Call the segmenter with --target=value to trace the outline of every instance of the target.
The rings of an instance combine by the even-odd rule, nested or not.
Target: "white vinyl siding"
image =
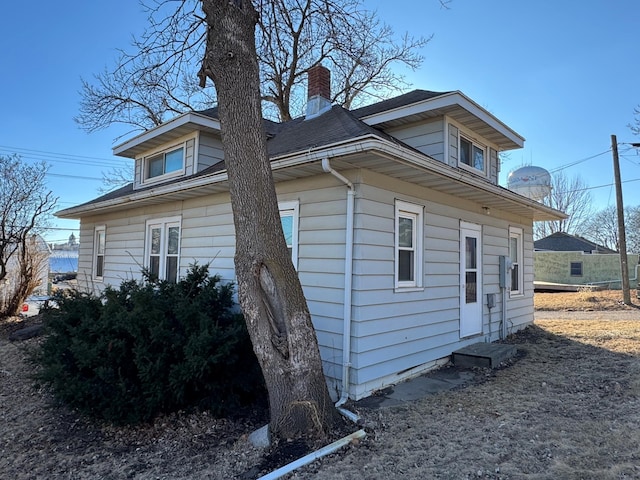
[[[497,211],[488,217],[476,204],[369,172],[363,176],[364,185],[358,191],[354,257],[353,302],[352,379],[354,395],[359,398],[370,392],[398,382],[400,371],[405,375],[414,375],[438,365],[454,350],[479,341],[484,341],[485,335],[459,339],[460,284],[460,220],[482,225],[482,274],[483,290],[482,301],[483,331],[494,340],[498,339],[502,305],[498,280],[498,257],[508,254],[509,223]],[[415,205],[425,205],[423,241],[423,288],[405,292],[395,290],[394,232],[396,192],[403,192],[403,200]],[[521,328],[533,320],[533,304],[532,293],[508,301],[510,331]],[[532,289],[532,270],[525,255],[525,286]],[[496,305],[490,316],[486,303],[486,293],[495,294]],[[525,250],[532,237],[530,225],[524,232]]]
[[[199,147],[197,167],[196,171],[200,171],[210,166],[217,164],[224,159],[222,144],[220,138],[207,134],[201,133],[199,139]]]
[[[442,363],[452,351],[485,338],[459,339],[460,220],[483,225],[483,293],[495,293],[496,306],[489,312],[483,299],[483,324],[493,340],[497,339],[503,305],[498,284],[498,257],[509,254],[509,225],[523,229],[524,262],[523,269],[525,294],[508,299],[509,331],[531,323],[533,316],[533,248],[532,225],[529,220],[493,209],[488,217],[477,204],[365,170],[340,171],[356,185],[354,228],[350,393],[353,398],[361,398],[367,394]],[[179,269],[183,274],[191,263],[209,264],[210,274],[220,274],[224,282],[234,281],[235,234],[228,193],[220,193],[82,218],[78,285],[101,290],[106,284],[117,285],[131,277],[140,278],[140,268],[144,265],[147,222],[159,219],[181,218]],[[347,188],[330,175],[319,174],[309,178],[276,183],[280,209],[288,203],[298,206],[297,269],[317,335],[324,368],[332,393],[339,391],[342,374],[342,336],[344,317],[344,297],[345,239]],[[396,289],[396,202],[401,195],[402,201],[421,208],[423,230],[420,236],[422,256],[420,264],[422,288]],[[91,281],[95,226],[106,225],[106,258],[103,283]]]
[[[419,151],[441,162],[445,162],[445,142],[444,123],[442,119],[426,122],[422,122],[387,131],[389,134],[400,140]]]

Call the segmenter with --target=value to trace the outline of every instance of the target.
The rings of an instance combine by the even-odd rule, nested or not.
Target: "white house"
[[[307,299],[319,341],[326,376],[332,395],[356,399],[446,362],[451,352],[469,344],[497,340],[503,331],[519,329],[533,322],[533,221],[565,218],[564,214],[498,186],[499,152],[523,147],[524,138],[459,91],[437,92],[418,90],[353,111],[328,104],[328,70],[318,66],[320,81],[309,86],[308,116],[283,123],[264,122],[285,235]],[[217,109],[186,113],[114,147],[114,154],[135,160],[134,183],[84,204],[57,212],[57,216],[81,220],[78,284],[89,290],[138,276],[143,265],[165,278],[176,279],[195,261],[211,264],[210,271],[232,282],[235,239]],[[513,270],[499,274],[500,257],[513,259]]]

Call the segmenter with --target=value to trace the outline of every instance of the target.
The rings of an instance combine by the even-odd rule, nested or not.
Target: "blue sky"
[[[365,0],[366,4],[399,33],[407,31],[415,35],[434,36],[423,51],[426,60],[419,71],[406,73],[413,87],[437,91],[460,90],[526,138],[525,149],[513,151],[503,169],[501,180],[504,185],[508,172],[524,164],[538,165],[553,171],[561,167],[569,178],[579,174],[590,187],[595,209],[615,204],[609,135],[616,134],[620,143],[640,142],[640,137],[633,136],[627,125],[634,121],[633,109],[640,103],[640,69],[637,22],[640,17],[640,3],[635,0],[592,0],[588,2],[492,0],[452,0],[449,10],[441,8],[438,0],[398,1]],[[127,48],[132,34],[141,32],[147,21],[136,0],[113,0],[105,2],[35,0],[31,2],[10,2],[2,7],[0,49],[0,154],[19,153],[26,162],[44,158],[51,166],[48,185],[60,199],[59,208],[65,208],[97,197],[101,173],[124,161],[111,155],[113,140],[127,131],[123,126],[92,134],[81,131],[72,119],[78,113],[80,78],[89,78],[114,62],[118,48]],[[625,205],[640,205],[640,157],[625,145],[620,146]],[[78,222],[57,220],[47,237],[51,241],[65,240]]]

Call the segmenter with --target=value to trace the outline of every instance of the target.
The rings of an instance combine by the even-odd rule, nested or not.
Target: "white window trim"
[[[458,140],[458,165],[462,168],[468,170],[477,174],[480,172],[485,176],[487,175],[489,159],[489,147],[480,142],[476,140],[471,136],[466,134],[459,129]],[[463,139],[470,143],[473,149],[474,146],[484,151],[484,155],[483,170],[478,169],[472,166],[466,164],[461,161],[461,140]]]
[[[395,289],[398,291],[410,291],[421,290],[423,286],[423,254],[424,220],[424,207],[419,205],[399,200],[395,200],[394,235],[394,277]],[[414,280],[410,281],[400,281],[398,277],[399,255],[399,219],[404,216],[406,218],[413,218],[415,221],[414,238],[415,242],[414,249]]]
[[[151,249],[151,241],[150,228],[156,226],[160,225],[162,233],[160,250],[159,277],[160,280],[165,280],[166,266],[166,228],[176,223],[180,230],[178,242],[177,269],[177,276],[176,281],[178,281],[180,277],[180,267],[181,251],[183,231],[181,223],[181,216],[174,216],[172,217],[168,217],[149,219],[145,222],[145,237],[144,260],[144,267],[148,269],[150,268],[149,258]]]
[[[510,296],[520,296],[524,295],[524,233],[522,228],[518,227],[509,227],[509,250],[511,247],[511,238],[518,238],[518,250],[517,254],[518,258],[518,283],[519,287],[518,290],[510,290]]]
[[[292,218],[292,260],[294,267],[297,271],[298,266],[299,236],[299,201],[289,201],[287,202],[279,202],[278,206],[280,217],[287,216],[291,216]]]
[[[105,265],[106,255],[106,225],[99,225],[94,227],[93,246],[93,251],[92,274],[92,279],[99,281],[103,280],[104,276]],[[98,244],[98,235],[99,231],[103,233],[105,238],[105,251],[102,256],[103,256],[102,269],[102,275],[98,276],[97,272]]]
[[[152,152],[144,156],[141,163],[141,184],[147,184],[156,183],[170,178],[184,175],[186,171],[186,162],[187,142],[185,141]],[[182,148],[183,154],[182,169],[163,174],[153,177],[148,177],[149,161],[150,159],[159,155],[171,152],[181,148]]]

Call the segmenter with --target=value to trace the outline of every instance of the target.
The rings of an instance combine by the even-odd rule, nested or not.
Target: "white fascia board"
[[[413,150],[394,143],[372,134],[368,134],[354,139],[326,146],[300,154],[286,155],[272,160],[272,170],[319,161],[325,158],[332,158],[369,151],[375,151],[399,163],[403,163],[439,174],[456,182],[464,183],[470,186],[538,211],[553,215],[559,219],[568,217],[563,213],[496,185],[489,183],[482,178],[468,172],[453,169],[448,165]]]
[[[498,186],[489,183],[467,172],[455,170],[443,163],[407,148],[401,146],[372,134],[368,134],[360,137],[310,150],[303,153],[297,152],[276,157],[271,160],[272,171],[317,162],[325,158],[334,158],[369,151],[376,151],[398,162],[408,164],[418,168],[430,170],[454,181],[461,182],[536,210],[553,214],[558,218],[567,218],[564,214]],[[99,203],[65,209],[55,214],[62,218],[79,218],[78,214],[85,213],[98,209],[120,205],[151,197],[199,187],[229,180],[226,169],[213,174],[199,177],[186,182],[180,182],[132,193],[123,197]]]
[[[113,147],[113,154],[121,157],[124,152],[141,144],[181,126],[191,123],[195,125],[209,128],[220,131],[220,121],[204,115],[193,112],[187,112],[158,126],[144,132],[120,144]]]
[[[416,103],[364,117],[360,120],[371,126],[405,117],[452,106],[458,105],[486,123],[519,146],[521,149],[524,145],[524,138],[460,91],[456,91],[421,101]]]
[[[62,218],[80,218],[80,214],[91,212],[101,209],[127,204],[146,199],[151,197],[164,195],[226,181],[228,178],[227,171],[224,170],[210,175],[202,176],[183,183],[172,183],[167,185],[163,185],[153,188],[131,193],[117,198],[96,203],[87,204],[75,207],[68,208],[55,213],[55,216]]]

